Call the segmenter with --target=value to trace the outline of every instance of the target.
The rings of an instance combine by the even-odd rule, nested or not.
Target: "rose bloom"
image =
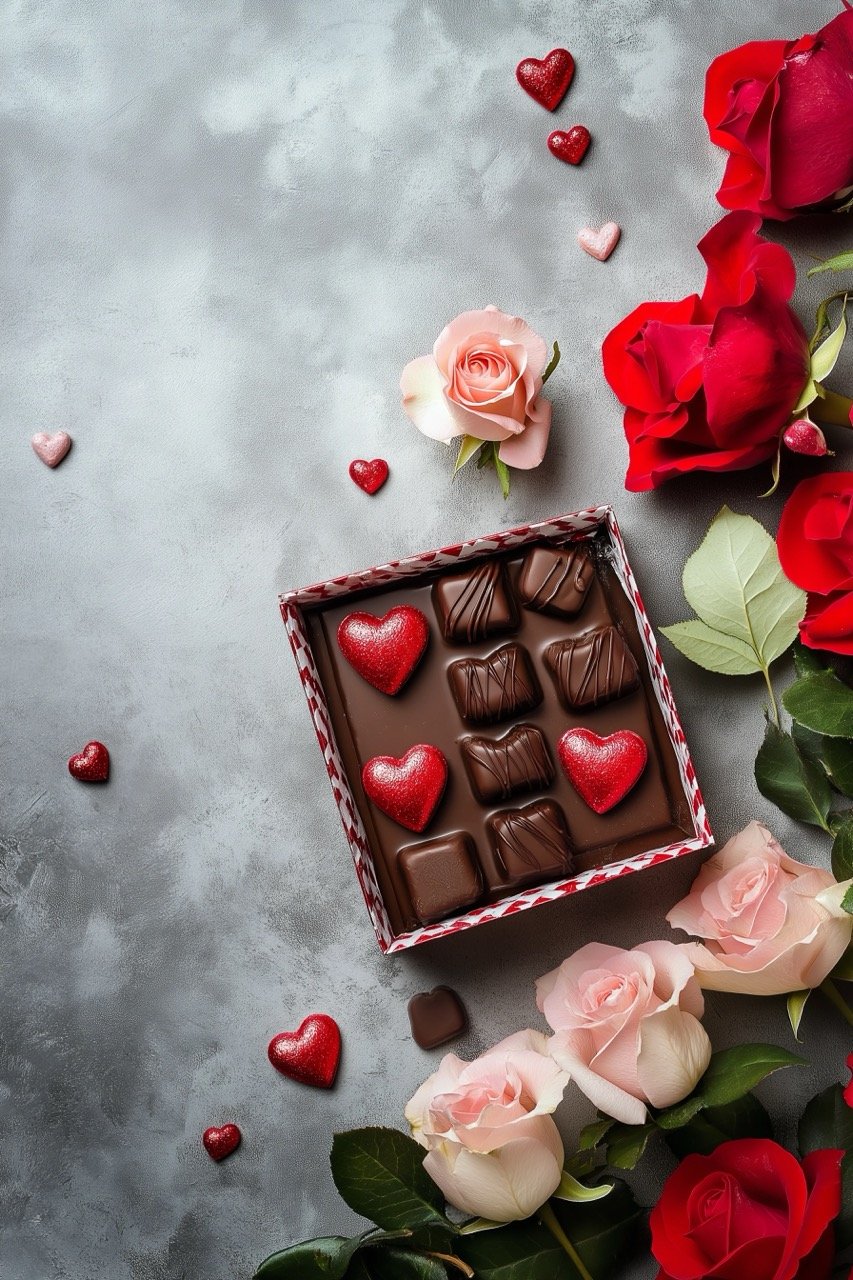
[[[542,398],[542,375],[548,362],[547,343],[522,320],[489,306],[483,310],[464,312],[446,326],[434,343],[433,354],[414,359],[404,369],[400,382],[405,412],[424,435],[447,443],[466,434],[483,441],[500,441],[499,458],[510,467],[521,469],[537,468],[545,455],[551,424],[552,403]]]
[[[729,1280],[828,1280],[835,1253],[832,1223],[841,1209],[841,1150],[817,1150],[800,1161],[770,1139],[742,1139],[722,1143],[709,1155],[688,1155],[668,1178],[650,1216],[652,1253],[661,1266],[657,1280],[703,1280],[710,1277],[725,1277]]]
[[[550,1046],[552,1055],[599,1110],[626,1124],[640,1124],[645,1120],[647,1102],[658,1109],[679,1101],[690,1093],[708,1066],[712,1045],[699,1021],[704,1011],[703,998],[685,949],[662,941],[645,943],[631,951],[591,942],[537,982],[537,1004],[555,1033]]]
[[[568,1076],[548,1054],[546,1036],[530,1030],[511,1036],[470,1064],[451,1054],[444,1057],[436,1073],[422,1085],[404,1111],[415,1139],[428,1150],[423,1166],[450,1203],[465,1213],[503,1223],[529,1217],[553,1194],[561,1180],[564,1156],[562,1141],[551,1115],[562,1099]]]
[[[667,914],[668,923],[704,940],[704,944],[687,944],[700,984],[705,989],[756,995],[781,994],[819,986],[844,954],[853,937],[853,918],[839,905],[851,881],[839,885],[828,871],[804,865],[789,857],[764,826],[753,821],[704,864],[689,894]]]
[[[800,638],[806,646],[853,655],[853,472],[829,472],[802,481],[797,485],[782,512],[777,538],[780,561],[787,577],[809,593],[807,613],[800,625]]]
[[[698,246],[708,268],[702,298],[694,294],[678,302],[644,302],[608,334],[602,348],[605,378],[624,406],[624,431],[629,444],[629,463],[625,484],[630,491],[654,489],[677,475],[696,470],[727,471],[751,467],[772,457],[807,380],[810,363],[807,334],[788,304],[795,285],[795,265],[786,250],[759,238],[760,217],[749,213],[730,213],[710,230]]]
[[[790,41],[779,40],[751,42],[715,58],[707,73],[704,113],[712,141],[730,153],[718,199],[725,208],[753,210],[768,218],[787,219],[816,206],[829,206],[846,198],[853,183],[853,13],[849,7],[816,33]]]

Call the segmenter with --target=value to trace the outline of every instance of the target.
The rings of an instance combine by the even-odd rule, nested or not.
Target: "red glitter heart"
[[[380,618],[367,613],[358,612],[347,615],[339,625],[337,636],[340,649],[348,662],[366,681],[385,694],[396,695],[409,678],[422,657],[429,638],[429,625],[425,616],[420,610],[410,606],[397,606]]]
[[[575,62],[570,52],[562,48],[555,48],[541,60],[532,57],[521,60],[516,69],[516,78],[521,87],[536,101],[550,111],[554,111],[562,100],[570,85],[575,69]]]
[[[646,743],[639,735],[629,730],[621,730],[603,738],[585,728],[574,728],[564,733],[558,742],[558,751],[563,768],[570,781],[587,805],[598,814],[604,814],[616,806],[638,782],[646,766],[648,755]]]
[[[356,459],[349,465],[349,474],[353,481],[365,492],[371,495],[375,494],[385,483],[389,475],[389,468],[387,462],[381,458],[376,458],[372,460]]]
[[[401,825],[412,831],[421,832],[426,828],[440,800],[446,786],[448,770],[446,757],[437,747],[426,744],[416,744],[400,760],[389,756],[378,756],[367,762],[362,770],[362,782],[369,799],[383,812]]]
[[[304,1019],[297,1031],[282,1032],[273,1037],[268,1046],[268,1056],[271,1063],[280,1073],[297,1082],[317,1088],[331,1089],[336,1077],[341,1053],[341,1031],[334,1019],[325,1014],[312,1014]]]
[[[584,157],[590,145],[591,137],[589,130],[583,125],[574,125],[567,131],[557,130],[552,132],[547,139],[548,149],[558,158],[572,165],[578,165]]]
[[[110,760],[109,753],[105,745],[98,741],[94,740],[89,742],[77,753],[71,756],[68,761],[68,770],[76,779],[87,782],[104,782],[109,778]]]
[[[219,1127],[213,1126],[205,1130],[202,1136],[202,1141],[206,1150],[213,1160],[220,1161],[224,1159],[234,1151],[240,1144],[242,1135],[238,1126],[232,1123],[228,1123]]]

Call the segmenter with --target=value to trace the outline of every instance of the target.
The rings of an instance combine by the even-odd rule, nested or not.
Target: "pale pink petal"
[[[712,1051],[710,1041],[700,1022],[690,1014],[683,1013],[676,1007],[660,1010],[643,1021],[640,1030],[640,1048],[637,1064],[638,1079],[643,1092],[653,1107],[662,1108],[680,1101],[692,1091],[708,1066]]]
[[[560,1032],[552,1039],[552,1053],[555,1059],[569,1074],[572,1080],[590,1101],[605,1114],[625,1124],[642,1124],[646,1118],[646,1107],[643,1101],[599,1075],[589,1066],[582,1053],[578,1052],[578,1034],[573,1032]]]
[[[403,408],[418,429],[425,435],[433,439],[446,442],[468,431],[468,426],[460,424],[445,395],[443,380],[432,356],[422,356],[408,363],[402,372],[400,384],[403,395]]]
[[[540,465],[547,449],[551,426],[552,403],[540,398],[537,404],[545,408],[526,427],[522,434],[513,436],[504,440],[499,451],[499,457],[506,465],[518,469],[532,469]]]
[[[449,323],[437,338],[432,351],[441,370],[449,370],[451,354],[454,348],[467,340],[472,334],[486,332],[495,334],[499,337],[524,346],[527,352],[529,365],[537,376],[541,376],[548,362],[548,349],[544,340],[521,318],[510,316],[496,309],[490,308],[462,313]]]
[[[546,1136],[545,1130],[536,1138],[527,1138],[510,1144],[494,1155],[475,1153],[447,1144],[428,1154],[424,1161],[424,1168],[443,1193],[448,1202],[463,1212],[501,1222],[520,1220],[529,1217],[553,1194],[560,1182],[564,1152],[553,1122],[547,1121],[552,1132]]]

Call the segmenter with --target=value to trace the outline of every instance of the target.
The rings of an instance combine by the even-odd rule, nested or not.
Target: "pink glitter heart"
[[[60,463],[70,450],[72,443],[72,439],[69,434],[63,431],[52,433],[38,432],[31,439],[32,447],[36,454],[47,466],[54,468]]]
[[[621,229],[617,223],[611,221],[604,224],[599,230],[589,227],[582,227],[577,234],[577,241],[581,248],[592,257],[601,262],[606,261],[615,248],[621,236]]]

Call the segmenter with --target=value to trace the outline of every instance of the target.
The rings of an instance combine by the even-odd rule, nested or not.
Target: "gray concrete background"
[[[627,944],[669,933],[661,917],[694,875],[693,860],[392,960],[381,958],[362,904],[276,606],[278,590],[497,528],[606,500],[615,504],[653,621],[683,616],[679,568],[724,500],[775,527],[783,495],[813,464],[789,464],[782,495],[761,503],[766,474],[686,480],[657,495],[626,495],[620,413],[600,374],[599,345],[605,330],[643,298],[681,296],[702,285],[696,242],[719,213],[713,197],[724,159],[710,147],[700,115],[703,71],[714,53],[747,39],[812,31],[836,12],[834,1],[611,0],[606,3],[287,0],[7,0],[0,6],[2,131],[2,482],[3,570],[0,1101],[0,1275],[11,1280],[245,1280],[266,1252],[299,1237],[357,1226],[333,1191],[326,1158],[334,1130],[363,1123],[402,1124],[402,1104],[437,1061],[410,1042],[405,1005],[410,993],[444,980],[461,990],[473,1024],[461,1052],[472,1055],[534,1018],[532,979],[591,938]],[[449,455],[414,431],[398,405],[398,373],[458,310],[491,302],[524,316],[565,354],[550,387],[556,421],[546,465],[515,480],[506,504],[490,475],[471,473],[449,485]],[[762,816],[798,857],[826,861],[825,839],[784,820],[755,791],[751,766],[763,727],[760,682],[706,676],[669,650],[668,667],[719,838]],[[338,1017],[346,1050],[336,1091],[311,1094],[275,1075],[264,1056],[268,1037],[317,1009]],[[818,996],[804,1018],[809,1068],[774,1079],[761,1093],[788,1129],[806,1097],[839,1074],[851,1037]],[[782,1002],[711,997],[706,1022],[717,1048],[745,1036],[791,1044]],[[515,86],[515,62],[562,43],[576,54],[578,76],[554,119]],[[774,231],[803,263],[850,243],[849,223],[828,219]],[[66,758],[92,736],[109,744],[114,770],[107,788],[84,787],[67,776]],[[548,131],[583,120],[595,141],[581,169],[560,165],[544,147]],[[624,240],[606,266],[590,260],[573,243],[580,224],[620,221]],[[200,1149],[201,1130],[227,1119],[244,1128],[241,1152],[218,1167]],[[350,459],[387,456],[393,478],[374,500],[350,485]],[[30,434],[62,427],[74,435],[73,453],[52,473],[33,456]],[[571,1092],[562,1117],[569,1141],[589,1109]],[[668,1166],[661,1154],[636,1183],[650,1200]],[[797,304],[808,321],[819,290],[801,287]],[[851,465],[839,431],[835,466]]]

